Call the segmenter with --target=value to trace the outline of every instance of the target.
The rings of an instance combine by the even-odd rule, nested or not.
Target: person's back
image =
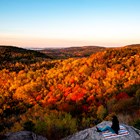
[[[112,124],[111,128],[115,131],[116,134],[118,134],[119,129],[120,131],[119,122],[116,116],[113,116],[112,119]]]

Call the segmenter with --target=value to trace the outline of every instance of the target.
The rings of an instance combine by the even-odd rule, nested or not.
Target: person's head
[[[113,115],[112,118],[112,122],[119,122],[118,119],[116,115]]]

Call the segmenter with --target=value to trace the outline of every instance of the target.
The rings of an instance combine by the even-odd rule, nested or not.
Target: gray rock
[[[103,137],[101,132],[98,132],[96,131],[96,127],[91,127],[93,128],[86,129],[82,131],[78,132],[63,139],[61,140],[104,140],[104,137]],[[48,139],[42,136],[36,135],[35,133],[28,131],[20,131],[18,132],[12,133],[8,133],[4,136],[7,136],[1,140],[46,140]],[[140,130],[137,129],[131,126],[130,126],[124,124],[120,124],[125,127],[129,133],[129,135],[123,136],[116,138],[112,138],[108,140],[140,140]],[[108,121],[104,121],[96,126],[101,127],[103,127],[107,125],[109,125],[112,123]]]
[[[101,132],[97,132],[96,129],[96,127],[91,127],[93,128],[86,129],[82,131],[78,132],[63,139],[61,140],[104,140],[104,137],[103,137]],[[123,126],[128,130],[129,134],[129,135],[122,136],[117,138],[112,138],[108,140],[140,140],[140,130],[137,129],[131,126],[130,126],[123,124],[119,124]],[[108,121],[104,121],[96,126],[101,127],[103,127],[112,123]]]
[[[35,133],[28,131],[20,131],[18,132],[12,133],[8,133],[4,136],[7,136],[2,140],[48,140],[46,138],[35,134]]]

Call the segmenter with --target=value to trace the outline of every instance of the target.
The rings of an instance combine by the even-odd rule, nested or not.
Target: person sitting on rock
[[[97,128],[97,132],[101,132],[109,130],[110,131],[113,133],[119,134],[118,133],[119,129],[120,130],[118,118],[114,115],[112,118],[112,126],[111,127],[109,126],[105,126],[104,128],[100,128],[96,127]]]

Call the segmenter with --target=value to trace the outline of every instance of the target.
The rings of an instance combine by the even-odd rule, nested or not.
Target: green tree
[[[106,108],[102,105],[100,105],[97,110],[97,117],[102,120],[103,120],[107,113],[107,112]]]
[[[136,98],[137,104],[140,105],[140,90],[139,88],[136,92],[136,96],[135,94]]]

